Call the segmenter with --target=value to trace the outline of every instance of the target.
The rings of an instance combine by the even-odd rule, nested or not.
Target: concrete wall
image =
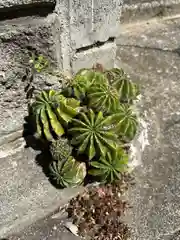
[[[5,135],[20,129],[23,126],[24,118],[27,114],[27,107],[26,90],[28,83],[23,80],[26,73],[25,70],[29,63],[29,55],[34,51],[38,53],[42,53],[53,62],[56,67],[65,72],[74,72],[83,67],[91,67],[94,63],[99,62],[103,63],[107,67],[112,67],[114,64],[114,60],[116,53],[116,48],[115,39],[119,32],[119,26],[122,4],[121,0],[39,0],[0,0],[0,94],[0,142]],[[33,83],[35,90],[52,87],[56,89],[59,79],[47,76],[37,76]]]
[[[62,56],[64,57],[62,65],[63,65],[63,69],[71,69],[71,66],[73,71],[81,68],[81,62],[87,62],[87,66],[91,66],[95,61],[100,61],[106,64],[111,65],[111,61],[107,62],[102,54],[102,49],[98,54],[94,54],[93,47],[94,49],[94,44],[103,43],[102,45],[109,44],[105,48],[106,50],[108,46],[113,51],[115,57],[115,44],[114,39],[119,33],[120,14],[122,6],[122,0],[103,0],[99,1],[93,0],[89,1],[75,0],[58,0],[55,11],[59,20],[61,27],[61,31],[60,35],[61,41]],[[91,61],[88,60],[86,54],[90,56]],[[87,54],[85,50],[89,50]],[[111,41],[111,46],[110,43],[109,38]],[[104,47],[100,48],[103,49]]]

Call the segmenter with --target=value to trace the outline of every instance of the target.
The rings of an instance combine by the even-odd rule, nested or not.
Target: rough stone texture
[[[16,233],[11,236],[8,236],[8,240],[41,240],[45,239],[50,240],[80,240],[81,238],[72,234],[71,232],[66,229],[64,225],[68,221],[65,216],[60,218],[55,218],[55,220],[53,216],[51,216],[47,218],[42,220],[37,221],[37,222],[30,226],[26,229],[19,233]]]
[[[110,38],[117,37],[119,33],[118,31],[120,18],[120,14],[122,6],[123,0],[113,0],[109,1],[105,0],[97,1],[99,2],[93,0],[89,1],[69,0],[58,0],[55,10],[59,18],[60,32],[60,47],[62,62],[61,68],[66,71],[70,70],[77,71],[76,66],[74,63],[74,58],[77,58],[76,51],[85,47],[91,47],[95,43],[102,42],[106,43]],[[89,61],[87,58],[83,58],[88,62],[83,63],[89,65]],[[102,54],[101,58],[105,59]],[[93,62],[96,60],[95,58]],[[86,53],[83,54],[86,55]]]
[[[114,66],[114,62],[116,55],[116,45],[113,41],[113,43],[107,43],[100,47],[95,47],[86,51],[81,52],[76,54],[75,55],[72,59],[72,68],[76,70],[76,71],[82,68],[91,67],[96,63],[103,63],[104,67],[109,68],[115,67]]]
[[[107,41],[111,37],[115,37],[119,34],[118,29],[119,29],[120,15],[120,11],[122,7],[122,0],[106,0],[96,1],[94,0],[88,1],[70,0],[69,3],[70,28],[72,47],[73,49],[77,49],[85,46],[92,45],[93,43],[98,41],[103,42]]]
[[[148,2],[152,2],[152,0],[124,0],[124,4],[134,4]]]
[[[55,15],[51,15],[45,21],[41,19],[24,19],[23,23],[16,22],[20,20],[4,22],[0,24],[0,55],[1,53],[0,66],[0,113],[4,115],[0,120],[0,136],[16,130],[22,127],[23,119],[26,114],[27,106],[26,91],[26,87],[28,84],[28,80],[22,81],[26,73],[26,69],[29,65],[30,55],[34,50],[38,53],[42,53],[51,61],[57,62],[57,58],[58,52],[56,48],[56,44],[53,30],[56,17]],[[33,83],[33,85],[37,90],[40,86],[43,88],[50,87],[57,87],[58,79],[52,78],[52,84],[50,84],[49,76],[43,76]]]
[[[180,1],[178,0],[159,0],[161,1],[153,0],[124,0],[121,17],[121,23],[128,23],[132,22],[132,23],[143,20],[147,20],[152,18],[161,17],[165,17],[175,15],[179,15],[180,5]]]
[[[147,125],[149,145],[145,149],[138,167],[134,173],[137,183],[128,193],[129,200],[133,207],[126,219],[132,228],[131,240],[155,240],[176,240],[180,239],[180,230],[179,226],[180,218],[180,147],[180,110],[180,94],[179,90],[180,86],[179,77],[180,64],[179,47],[180,37],[179,32],[180,20],[173,20],[171,21],[153,21],[146,24],[132,25],[121,30],[122,32],[118,42],[117,64],[125,69],[132,77],[140,82],[142,86],[143,98],[142,112]]]
[[[25,142],[23,138],[18,138],[17,140],[9,142],[9,144],[5,144],[0,147],[0,164],[1,168],[0,181],[0,236],[3,237],[14,232],[18,232],[28,225],[46,216],[56,210],[60,206],[67,203],[69,199],[75,196],[82,189],[79,188],[59,190],[52,186],[45,175],[40,164],[48,160],[38,151],[35,152],[32,148],[25,148]],[[35,149],[36,145],[34,145]]]

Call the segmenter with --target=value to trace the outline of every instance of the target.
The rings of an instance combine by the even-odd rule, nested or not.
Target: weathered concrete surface
[[[46,20],[42,19],[30,19],[32,18],[21,19],[0,23],[0,52],[1,56],[0,63],[0,111],[1,115],[0,124],[0,137],[13,131],[15,131],[22,127],[24,117],[27,113],[27,101],[26,97],[27,93],[28,79],[23,81],[23,78],[26,74],[26,69],[29,65],[30,55],[35,51],[39,54],[43,54],[51,61],[57,63],[58,51],[56,47],[57,41],[55,32],[56,16],[52,14]],[[53,78],[50,76],[46,76],[42,77],[38,77],[38,81],[34,80],[33,85],[35,89],[51,87],[57,87],[58,82],[58,78]],[[52,81],[49,80],[51,77]]]
[[[110,37],[114,37],[118,36],[118,32],[120,19],[120,13],[122,6],[123,1],[119,0],[112,0],[106,1],[102,0],[98,1],[83,1],[83,2],[75,0],[69,1],[70,31],[72,43],[72,48],[77,49],[85,46],[92,45],[93,43],[98,41],[103,42],[107,41]]]
[[[83,2],[75,0],[57,0],[57,4],[54,12],[58,15],[60,28],[60,48],[61,54],[62,64],[61,68],[65,70],[71,70],[74,72],[79,69],[79,62],[83,62],[83,64],[89,66],[89,58],[94,65],[98,54],[101,61],[106,64],[107,62],[104,57],[104,46],[97,48],[93,48],[93,44],[98,43],[108,43],[109,38],[116,38],[119,34],[119,28],[120,18],[123,1],[121,0],[112,0],[108,1],[104,0],[96,1],[83,1]],[[96,49],[98,53],[93,55],[91,51],[86,51],[85,47],[91,48],[94,53]],[[111,50],[114,51],[114,43]],[[77,54],[80,50],[83,54]],[[111,62],[113,59],[108,58]]]
[[[175,15],[179,15],[180,9],[180,1],[178,0],[158,0],[160,1],[154,0],[124,0],[121,17],[121,23],[128,23],[132,22],[133,23],[138,21],[147,20],[151,19],[151,18],[172,16]]]
[[[25,148],[25,142],[23,138],[19,138],[16,140],[0,146],[0,164],[1,168],[0,181],[0,234],[1,238],[15,232],[19,232],[25,227],[50,214],[59,207],[65,204],[80,191],[82,190],[81,187],[72,189],[59,190],[52,186],[45,175],[41,166],[43,162],[49,161],[48,157],[41,156],[40,151],[35,151],[30,148]]]
[[[16,233],[10,236],[8,236],[8,240],[41,240],[45,239],[50,240],[80,240],[81,238],[72,234],[69,230],[66,229],[65,225],[67,221],[69,221],[66,217],[66,216],[59,218],[54,218],[54,216],[50,216],[42,220],[40,220],[36,222],[32,225],[25,229],[19,233]]]
[[[128,196],[129,200],[133,207],[132,211],[127,215],[127,220],[132,228],[131,240],[172,240],[176,240],[180,239],[180,210],[180,137],[180,90],[180,83],[179,79],[180,63],[179,47],[180,39],[179,30],[180,24],[180,20],[176,20],[159,22],[153,21],[147,24],[131,25],[121,28],[121,36],[118,41],[117,64],[125,69],[134,79],[139,80],[142,86],[143,97],[142,113],[147,124],[148,138],[149,144],[145,149],[139,162],[139,166],[134,173],[137,182],[136,186],[129,190]]]
[[[103,66],[108,69],[114,67],[114,62],[116,55],[116,46],[115,42],[109,42],[100,47],[95,47],[88,50],[77,53],[74,55],[71,61],[72,63],[72,68],[77,71],[78,70],[82,68],[87,68],[87,67],[91,68],[95,63],[103,63]]]

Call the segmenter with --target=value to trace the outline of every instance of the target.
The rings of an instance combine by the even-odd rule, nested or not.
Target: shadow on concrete
[[[53,160],[51,154],[49,150],[50,146],[50,144],[45,141],[40,140],[35,137],[35,134],[36,130],[32,124],[32,119],[31,117],[32,115],[30,111],[29,114],[24,120],[25,120],[24,127],[23,136],[26,143],[25,148],[31,148],[40,153],[36,156],[35,160],[36,164],[41,167],[43,172],[53,186],[58,189],[62,189],[61,188],[52,178],[50,174],[49,167]],[[74,148],[72,152],[72,156],[77,160],[80,162],[85,162],[86,164],[87,169],[89,169],[89,162],[86,155],[82,154],[81,155],[77,154],[77,150]],[[90,184],[90,183],[94,182],[94,178],[93,178],[87,174],[85,179],[84,180],[84,185]]]
[[[4,8],[0,9],[0,21],[14,19],[22,17],[37,16],[41,17],[45,17],[49,14],[53,12],[55,8],[55,2],[50,3],[46,2],[38,2],[40,3],[27,4],[9,7]]]
[[[36,138],[34,134],[35,134],[36,131],[33,126],[31,122],[32,122],[31,116],[33,115],[29,114],[29,116],[25,117],[24,129],[23,134],[24,139],[26,143],[25,148],[31,148],[40,153],[36,156],[35,160],[36,164],[41,167],[43,172],[48,179],[49,181],[55,188],[60,189],[60,188],[52,178],[51,178],[49,170],[49,166],[52,161],[52,157],[49,150],[49,145],[47,142],[43,142]]]
[[[173,50],[173,52],[179,55],[180,57],[180,47],[178,48]]]
[[[62,189],[51,176],[50,173],[49,169],[49,165],[50,165],[53,159],[52,158],[50,153],[47,148],[47,150],[46,151],[42,151],[41,153],[37,155],[35,160],[36,164],[42,168],[43,172],[48,179],[51,184],[57,189]]]

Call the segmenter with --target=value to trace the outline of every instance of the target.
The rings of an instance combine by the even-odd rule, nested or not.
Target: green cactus
[[[72,120],[73,117],[78,113],[79,109],[79,103],[77,100],[73,99],[68,99],[66,98],[58,92],[57,92],[53,90],[46,90],[48,91],[43,91],[37,96],[35,101],[30,107],[32,110],[32,112],[36,122],[36,126],[35,127],[37,131],[38,137],[43,139],[44,138],[49,141],[53,141],[54,135],[58,137],[62,136],[65,132],[63,126],[64,123],[67,123]]]
[[[74,77],[71,83],[71,88],[70,86],[67,90],[66,88],[65,94],[68,96],[72,96],[77,98],[78,99],[82,99],[86,97],[86,92],[87,94],[88,89],[95,85],[104,85],[108,84],[108,80],[104,75],[103,73],[89,69],[81,69]]]
[[[50,178],[52,178],[56,183],[58,185],[61,187],[74,187],[83,183],[84,179],[86,175],[86,167],[85,163],[81,163],[76,161],[71,155],[67,160],[63,162],[61,161],[54,161],[51,163],[49,168],[50,172]]]
[[[112,116],[112,117],[114,121],[114,126],[115,133],[119,135],[123,140],[127,141],[131,141],[135,136],[137,131],[138,123],[137,117],[135,113],[133,113],[133,111],[131,107],[128,106],[130,105],[121,104],[117,113]]]
[[[105,74],[109,80],[109,81],[112,85],[112,86],[116,88],[119,94],[120,101],[125,102],[129,102],[135,99],[136,99],[137,95],[139,95],[139,90],[138,85],[132,82],[128,76],[122,69],[114,68],[113,69],[106,71]]]
[[[79,115],[79,119],[73,119],[72,123],[73,125],[71,129],[70,127],[69,133],[71,133],[73,138],[71,143],[76,146],[78,146],[78,153],[86,153],[88,156],[90,161],[95,155],[96,155],[100,154],[105,155],[107,150],[116,148],[117,136],[113,131],[112,133],[111,128],[111,117],[104,117],[102,111],[97,114],[95,114],[91,109],[86,113],[80,113]]]
[[[118,93],[116,89],[107,85],[103,85],[105,86],[95,86],[89,89],[88,96],[89,101],[88,103],[89,107],[97,111],[97,112],[101,111],[105,114],[110,114],[116,112],[119,106],[119,100]]]
[[[125,73],[123,69],[119,68],[113,68],[109,70],[106,70],[104,73],[106,77],[107,77],[110,84],[114,84],[112,83],[116,82],[116,80],[121,79],[128,78],[127,74]]]
[[[54,140],[51,144],[50,149],[51,154],[54,160],[61,161],[67,160],[70,156],[72,152],[72,148],[68,142],[68,140],[63,138],[59,138],[58,140]]]
[[[101,156],[99,160],[97,161],[92,161],[90,164],[93,168],[88,171],[89,174],[99,178],[102,182],[108,183],[110,182],[111,183],[115,180],[119,179],[121,176],[120,174],[126,170],[127,170],[128,156],[122,148],[119,148],[112,152],[107,152],[107,154],[105,156]]]

